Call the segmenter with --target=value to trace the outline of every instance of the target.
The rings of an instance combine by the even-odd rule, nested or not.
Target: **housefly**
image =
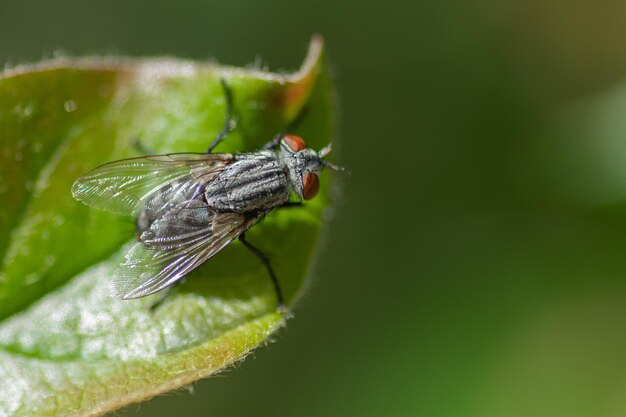
[[[319,172],[325,167],[335,171],[339,168],[323,159],[331,150],[330,144],[318,152],[309,148],[301,137],[291,134],[278,134],[258,151],[243,153],[212,153],[213,149],[234,126],[230,113],[230,92],[223,83],[227,95],[226,126],[206,153],[183,153],[138,157],[106,163],[85,174],[74,183],[72,190],[73,197],[91,207],[123,215],[132,215],[135,219],[137,242],[132,246],[113,278],[115,293],[123,299],[132,299],[150,295],[169,287],[215,255],[237,238],[263,262],[273,283],[279,307],[283,307],[283,298],[278,280],[266,255],[245,239],[245,232],[273,210],[298,203],[290,203],[290,194],[294,194],[301,200],[311,200],[319,191]]]

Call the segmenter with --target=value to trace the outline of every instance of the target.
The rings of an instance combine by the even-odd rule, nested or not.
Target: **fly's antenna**
[[[329,162],[325,160],[320,161],[322,162],[323,166],[335,172],[346,172],[346,170],[344,167],[338,166]]]
[[[328,145],[321,149],[318,153],[318,154],[320,158],[324,158],[326,156],[331,152],[332,148],[332,143],[329,143]]]
[[[346,171],[345,168],[338,166],[327,161],[323,159],[326,156],[331,152],[332,148],[332,143],[329,143],[328,145],[321,149],[318,153],[319,156],[321,160],[322,165],[327,168],[335,172],[342,172]]]

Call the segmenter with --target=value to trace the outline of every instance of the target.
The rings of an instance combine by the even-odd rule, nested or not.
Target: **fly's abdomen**
[[[141,211],[137,214],[136,221],[136,230],[138,237],[145,231],[149,229],[153,222],[167,214],[173,210],[178,210],[182,203],[186,206],[193,202],[198,201],[202,202],[203,198],[204,184],[195,180],[191,180],[191,174],[178,180],[164,185],[151,194],[144,204]]]
[[[265,152],[261,153],[242,155],[233,163],[216,177],[205,189],[205,195],[208,206],[217,210],[233,211],[242,213],[256,211],[267,211],[286,203],[289,198],[289,189],[286,175],[283,170],[273,152]]]

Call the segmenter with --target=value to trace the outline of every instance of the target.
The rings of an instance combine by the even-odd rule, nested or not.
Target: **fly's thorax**
[[[287,176],[275,152],[267,150],[263,151],[239,154],[235,156],[234,162],[229,165],[205,187],[205,198],[208,206],[217,210],[243,213],[263,211],[268,211],[285,203],[289,198],[289,188]]]
[[[284,169],[287,174],[291,188],[300,198],[307,200],[312,198],[316,195],[319,188],[319,181],[318,176],[321,170],[323,163],[317,151],[306,147],[302,139],[293,135],[286,135],[281,142],[279,153],[279,160]]]

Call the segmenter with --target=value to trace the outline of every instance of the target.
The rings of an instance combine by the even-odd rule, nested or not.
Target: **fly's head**
[[[322,159],[332,150],[330,144],[319,151],[319,152],[307,147],[303,139],[295,135],[288,134],[282,137],[280,141],[280,148],[279,152],[280,160],[288,175],[291,186],[294,192],[304,200],[310,200],[319,192],[319,172],[325,167],[335,171],[342,169]]]

